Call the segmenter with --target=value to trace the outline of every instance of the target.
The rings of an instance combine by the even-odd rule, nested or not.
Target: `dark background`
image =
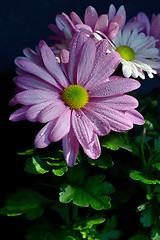
[[[108,12],[108,8],[112,2],[118,10],[120,5],[124,5],[127,12],[127,20],[136,15],[138,12],[143,11],[151,18],[152,13],[156,14],[160,13],[160,1],[154,0],[150,1],[142,0],[113,0],[103,1],[99,0],[95,1],[83,0],[31,0],[4,0],[0,5],[0,76],[2,85],[1,88],[1,102],[6,104],[1,106],[6,109],[8,108],[8,112],[5,116],[5,122],[4,119],[4,113],[1,109],[1,158],[0,162],[1,170],[1,186],[0,190],[1,206],[3,205],[3,200],[6,195],[14,192],[18,187],[29,186],[32,184],[33,177],[24,172],[24,159],[16,155],[16,152],[25,150],[33,147],[34,138],[37,132],[41,129],[42,125],[38,123],[22,122],[15,123],[8,121],[8,117],[17,107],[8,107],[8,102],[14,95],[14,86],[12,79],[15,75],[15,69],[14,60],[17,56],[21,56],[23,48],[27,47],[34,48],[42,38],[45,40],[47,36],[52,35],[52,33],[47,26],[55,21],[55,16],[63,11],[68,14],[72,11],[74,11],[83,19],[85,9],[89,4],[95,7],[99,15]],[[22,235],[16,231],[15,228],[20,222],[14,218],[4,218],[3,222],[7,227],[5,240],[11,237],[16,237],[16,239],[22,239]],[[160,87],[160,80],[155,78],[145,80],[142,87],[142,91],[146,93],[158,86]],[[4,236],[2,232],[0,236]]]

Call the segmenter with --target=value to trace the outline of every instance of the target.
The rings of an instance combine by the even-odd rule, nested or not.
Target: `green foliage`
[[[143,173],[139,171],[135,171],[137,170],[133,171],[130,173],[130,177],[134,180],[137,180],[143,183],[148,184],[158,184],[156,183],[160,184],[160,179],[158,175],[157,177],[158,179],[151,178],[148,176],[147,176]]]
[[[26,162],[25,171],[29,173],[38,174],[43,174],[49,172],[49,167],[46,162],[41,159],[38,155],[34,155],[31,157],[27,158]]]
[[[96,175],[86,178],[84,182],[83,181],[81,185],[77,186],[70,184],[64,184],[62,185],[59,199],[61,203],[68,203],[72,200],[75,205],[82,207],[86,207],[90,206],[94,209],[96,210],[109,209],[111,206],[111,202],[110,204],[111,199],[106,195],[113,193],[115,189],[114,188],[110,183],[104,181],[105,176],[101,174],[102,175]]]
[[[103,147],[113,150],[119,150],[117,149],[121,148],[133,153],[133,154],[138,156],[139,154],[139,150],[134,140],[130,138],[127,132],[125,133],[111,133],[102,138],[101,143]]]
[[[47,199],[37,192],[33,190],[25,188],[20,188],[22,189],[18,189],[16,193],[14,194],[9,195],[5,200],[6,206],[0,209],[0,213],[9,216],[15,216],[24,214],[28,220],[34,219],[41,216],[43,214],[45,206],[51,201]]]
[[[121,231],[119,230],[114,229],[117,227],[117,220],[115,216],[112,216],[112,218],[107,220],[107,221],[104,228],[103,229],[100,234],[99,237],[102,240],[118,239],[119,239],[120,235],[121,237]]]
[[[51,155],[49,151],[49,153],[45,155],[40,151],[40,152],[26,159],[25,169],[24,170],[29,173],[36,174],[42,174],[47,173],[50,171],[51,171],[57,176],[61,176],[66,172],[68,171],[68,167],[65,161],[63,156],[63,152],[60,150],[56,151],[58,152],[54,151]],[[30,155],[28,154],[32,151],[30,150],[31,151],[26,151],[23,153],[20,154],[22,155]],[[54,154],[54,157],[51,156]],[[34,151],[35,153],[35,150]]]
[[[150,208],[145,209],[142,213],[141,212],[142,217],[140,217],[140,221],[143,225],[145,227],[150,227],[151,226],[153,222],[152,209]]]
[[[59,239],[64,240],[80,240],[80,234],[77,234],[73,229],[72,231],[64,226],[60,227],[56,225],[53,225],[53,223],[45,219],[44,219],[40,222],[42,223],[31,225],[27,230],[27,234],[25,237],[25,239],[30,240],[55,240]]]
[[[86,218],[79,222],[78,222],[77,226],[75,223],[74,228],[76,230],[86,230],[91,228],[95,225],[101,224],[101,223],[105,222],[106,218],[105,219],[104,215],[100,214],[96,214],[96,215]]]
[[[100,157],[97,159],[93,159],[87,158],[88,162],[93,166],[97,165],[99,168],[105,169],[110,168],[114,166],[114,163],[113,163],[111,155],[107,153],[107,152],[103,150],[103,149],[102,147],[102,152]]]

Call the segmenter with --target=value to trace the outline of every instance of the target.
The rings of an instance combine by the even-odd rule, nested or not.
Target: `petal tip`
[[[46,45],[45,41],[44,40],[40,40],[39,45],[40,50],[44,45]]]

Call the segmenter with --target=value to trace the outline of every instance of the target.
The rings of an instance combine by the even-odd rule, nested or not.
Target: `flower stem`
[[[141,137],[141,141],[140,145],[141,149],[141,155],[142,153],[141,158],[143,165],[145,168],[146,170],[147,163],[144,150],[144,141],[146,134],[146,129],[144,126],[143,129]]]
[[[144,167],[145,173],[147,176],[148,172],[148,163],[145,156],[144,145],[144,140],[146,136],[146,129],[144,126],[143,129],[141,137],[141,141],[140,145],[141,151],[141,157],[142,163]],[[146,186],[147,196],[146,196],[148,200],[150,199],[151,195],[151,186],[146,184]]]

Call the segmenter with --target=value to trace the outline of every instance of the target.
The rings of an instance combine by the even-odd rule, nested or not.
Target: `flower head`
[[[56,16],[56,25],[52,24],[49,25],[49,28],[54,32],[58,34],[58,36],[49,37],[52,41],[53,39],[54,52],[56,52],[56,49],[67,49],[69,48],[69,44],[71,40],[75,33],[82,31],[83,32],[89,37],[95,39],[95,41],[98,41],[102,39],[99,35],[98,33],[99,31],[103,33],[111,40],[114,38],[123,25],[125,20],[123,15],[123,6],[118,10],[117,15],[115,9],[113,5],[111,5],[109,9],[109,12],[107,16],[107,14],[103,14],[100,16],[98,16],[97,11],[92,6],[88,6],[85,11],[84,19],[84,23],[80,18],[75,12],[71,12],[70,14],[70,18],[64,13],[60,14]]]
[[[128,28],[124,28],[124,29],[119,31],[116,37],[114,39],[112,44],[110,41],[112,50],[120,53],[121,58],[122,70],[125,77],[129,77],[131,76],[135,78],[139,77],[143,79],[145,78],[144,72],[146,72],[150,78],[153,78],[153,74],[157,74],[157,70],[160,69],[160,63],[157,61],[160,59],[159,54],[159,49],[155,47],[155,45],[157,41],[151,36],[147,36],[143,33],[138,33],[137,29],[132,30]]]
[[[39,148],[47,147],[52,142],[62,140],[64,156],[68,165],[73,166],[78,154],[79,145],[81,145],[87,155],[91,158],[95,159],[100,157],[101,149],[98,137],[108,134],[111,130],[120,132],[133,128],[133,124],[144,124],[144,119],[135,109],[138,105],[138,101],[131,96],[124,94],[138,88],[140,85],[138,81],[111,75],[115,70],[120,60],[120,56],[118,52],[113,52],[106,55],[109,43],[105,40],[101,41],[96,45],[92,39],[88,39],[86,35],[82,33],[78,33],[73,38],[70,45],[70,51],[64,50],[60,51],[60,66],[57,62],[54,54],[44,41],[39,42],[40,55],[30,58],[19,57],[14,61],[19,68],[19,75],[14,79],[19,91],[11,101],[12,104],[21,104],[23,105],[10,116],[10,120],[17,121],[26,119],[30,121],[37,121],[46,124],[37,135],[35,139],[35,146]]]

